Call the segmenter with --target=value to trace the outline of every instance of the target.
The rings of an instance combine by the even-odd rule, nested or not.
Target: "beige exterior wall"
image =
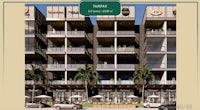
[[[47,6],[46,8],[47,12],[46,10],[46,15],[47,19],[52,19],[53,21],[53,19],[57,20],[61,20],[65,19],[65,7],[63,6]]]
[[[33,19],[34,21],[35,17],[34,10],[35,12],[34,7],[35,6],[26,6],[25,9],[25,13],[24,11],[25,15],[25,19]]]

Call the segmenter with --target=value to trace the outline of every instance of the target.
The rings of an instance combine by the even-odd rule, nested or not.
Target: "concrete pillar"
[[[164,32],[164,35],[167,35],[167,21],[165,20],[163,24],[163,27],[162,28]]]
[[[65,76],[64,74],[65,80],[65,84],[67,84],[67,21],[65,21],[65,62],[64,60],[65,64],[64,62],[65,66]]]
[[[167,78],[167,71],[164,71],[164,72],[161,79],[161,84],[166,84]]]
[[[114,35],[115,33],[114,44],[115,51],[114,60],[114,65],[115,69],[114,74],[114,81],[116,85],[117,83],[117,70],[116,72],[117,66],[117,53],[116,55],[117,49],[117,36],[116,38],[117,32],[117,21],[115,21],[114,24]]]

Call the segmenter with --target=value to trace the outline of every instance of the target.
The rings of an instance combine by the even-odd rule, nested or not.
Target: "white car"
[[[145,105],[143,106],[147,108],[154,107],[158,107],[162,104],[160,103],[151,102],[147,102],[142,105]]]
[[[82,109],[82,105],[80,104],[76,104],[68,101],[64,101],[62,102],[58,103],[60,104],[56,104],[55,103],[54,108],[56,108],[56,110],[65,109],[74,109],[74,110],[78,109]]]

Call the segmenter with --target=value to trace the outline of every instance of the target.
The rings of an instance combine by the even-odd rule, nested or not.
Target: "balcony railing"
[[[134,35],[135,33],[135,31],[117,31],[117,35]]]
[[[48,63],[47,68],[53,69],[60,68],[65,68],[65,64],[49,64]]]
[[[112,84],[110,85],[114,84],[114,80],[101,80],[97,82],[97,84],[102,85],[109,85]]]
[[[42,66],[42,64],[25,64],[25,69],[31,69],[33,67],[31,65],[35,66],[37,68],[41,68]]]
[[[176,31],[167,31],[167,35],[176,35]]]
[[[85,31],[67,31],[67,35],[85,35]]]
[[[50,82],[52,83],[50,84],[55,85],[65,85],[65,81],[63,80],[54,80]]]
[[[114,52],[115,51],[114,48],[108,47],[103,47],[101,48],[97,48],[97,52]]]
[[[30,35],[35,34],[35,30],[25,30],[25,35],[29,35],[30,33]]]
[[[69,80],[68,79],[67,84],[72,85],[82,85],[83,83],[83,82],[79,80],[75,81],[73,80]]]
[[[166,46],[156,46],[148,45],[147,48],[147,52],[161,52],[166,51]]]
[[[171,85],[175,85],[176,84],[176,80],[167,80],[166,83],[167,84]]]
[[[47,48],[47,51],[50,52],[64,52],[65,50],[65,48],[63,47],[54,47],[50,48]]]
[[[31,51],[35,51],[35,48],[33,47],[25,47],[25,51],[28,51],[26,52]]]
[[[135,48],[133,47],[118,47],[117,50],[119,52],[134,52],[135,50]]]
[[[166,64],[164,63],[147,63],[147,67],[154,68],[166,68]]]
[[[47,60],[47,58],[46,51],[45,51],[42,49],[36,48],[35,51],[42,56]]]
[[[70,69],[76,69],[77,70],[79,68],[84,68],[85,66],[85,64],[67,64],[67,68]]]
[[[135,83],[131,80],[119,80],[118,79],[117,84],[126,85],[134,84]]]
[[[34,83],[34,81],[32,80],[25,80],[25,84],[28,85],[33,85]],[[43,84],[42,81],[36,81],[35,84]]]
[[[85,52],[85,48],[75,47],[68,47],[67,50],[67,52]]]
[[[39,39],[41,39],[46,45],[47,43],[47,38],[44,36],[45,35],[37,32],[36,35]]]
[[[97,35],[114,35],[114,31],[97,31]]]
[[[159,84],[157,85],[161,84],[165,84],[165,81],[157,80],[153,81],[148,81],[148,84]]]
[[[117,69],[135,69],[135,68],[134,64],[117,64]]]
[[[48,31],[47,34],[50,35],[65,35],[65,31]]]
[[[114,67],[115,69],[114,64],[97,64],[97,69],[114,69]]]
[[[176,63],[167,63],[167,68],[176,68]]]
[[[163,31],[146,31],[146,34],[149,35],[164,35],[166,33]]]

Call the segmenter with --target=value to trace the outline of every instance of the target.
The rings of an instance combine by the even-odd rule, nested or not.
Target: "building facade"
[[[45,55],[36,52],[31,55],[26,50],[25,54],[26,60],[25,64],[38,64],[37,61],[41,63],[48,76],[48,80],[46,84],[39,84],[35,87],[38,88],[38,94],[43,93],[39,90],[45,86],[47,92],[46,93],[52,96],[54,101],[57,102],[69,99],[70,96],[75,95],[81,95],[83,101],[85,98],[85,90],[82,81],[74,81],[74,78],[77,73],[77,68],[84,68],[85,64],[88,64],[98,76],[100,79],[95,86],[89,89],[89,97],[99,94],[105,97],[105,101],[119,102],[126,101],[128,95],[134,94],[141,97],[141,93],[136,88],[134,82],[130,80],[136,68],[144,65],[151,68],[152,73],[156,76],[156,81],[147,81],[148,84],[145,87],[145,99],[150,95],[155,94],[160,96],[159,100],[168,102],[176,99],[176,6],[147,6],[142,21],[141,25],[135,25],[135,5],[122,4],[120,16],[97,16],[95,20],[96,24],[92,23],[92,18],[84,16],[80,14],[78,5],[73,4],[64,6],[62,5],[46,5],[46,19],[43,21],[46,26],[46,31],[41,31],[39,35],[43,35],[44,41],[38,37],[36,31],[32,36],[32,40],[37,42],[39,39],[40,43],[31,43],[27,40],[26,44],[36,48],[40,44]],[[25,21],[30,28],[29,22],[30,23],[35,24],[31,29],[37,29],[37,22],[42,19],[34,20],[26,18]],[[31,85],[30,81],[26,79],[26,88],[27,92],[30,91]],[[36,16],[37,13],[31,12],[29,16]],[[25,39],[28,39],[27,33]],[[36,19],[38,17],[32,17]],[[41,58],[35,57],[40,56]]]

